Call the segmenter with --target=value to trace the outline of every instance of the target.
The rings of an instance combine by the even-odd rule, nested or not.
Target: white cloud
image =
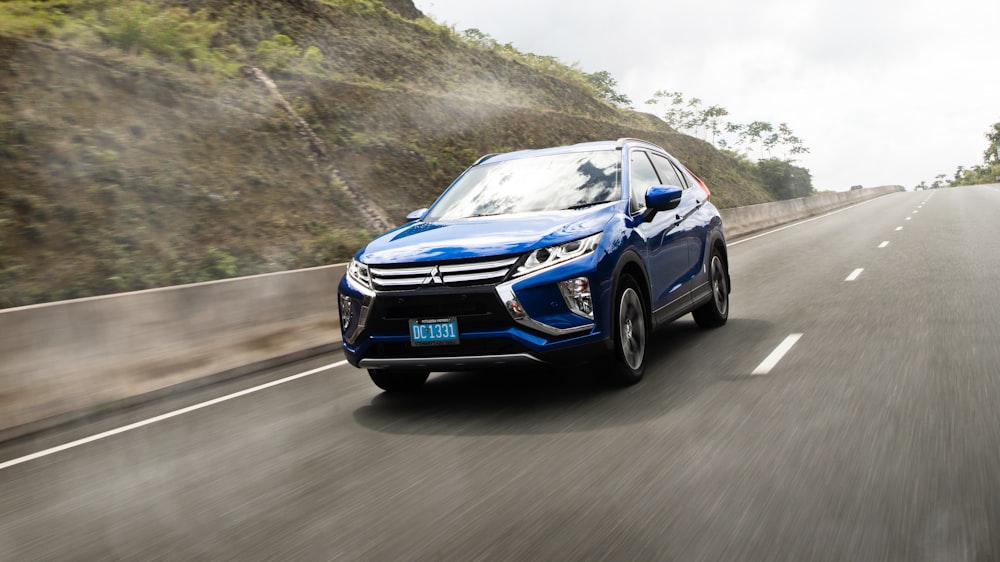
[[[652,109],[642,103],[658,89],[674,90],[729,109],[731,119],[743,122],[758,120],[787,123],[811,150],[800,162],[811,170],[817,189],[845,189],[851,185],[903,184],[908,187],[941,173],[952,175],[956,167],[980,164],[988,128],[1000,119],[1000,45],[994,28],[1000,20],[1000,3],[990,0],[851,0],[835,1],[785,0],[710,0],[684,3],[626,0],[613,3],[594,0],[509,0],[501,4],[453,0],[417,0],[415,5],[437,21],[460,30],[476,28],[525,52],[555,56],[567,64],[577,63],[585,71],[609,70],[640,112]]]

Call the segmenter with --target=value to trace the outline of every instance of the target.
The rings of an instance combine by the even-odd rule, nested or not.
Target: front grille
[[[385,295],[375,299],[370,316],[369,326],[382,333],[408,333],[408,319],[455,317],[459,320],[459,330],[481,330],[502,329],[510,325],[511,320],[509,315],[494,292],[480,289],[473,292],[465,292],[421,294],[410,293],[394,295]]]
[[[464,287],[496,284],[505,279],[519,257],[515,256],[499,259],[447,262],[436,264],[413,264],[397,266],[383,265],[369,267],[373,286],[377,290],[387,291],[410,290],[423,286],[432,287]]]

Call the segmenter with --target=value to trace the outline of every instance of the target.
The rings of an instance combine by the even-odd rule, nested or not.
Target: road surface
[[[336,353],[121,412],[96,413],[84,423],[0,445],[0,560],[712,560],[1000,560],[1000,220],[1000,185],[889,195],[762,235],[731,242],[732,310],[726,327],[700,331],[688,316],[656,333],[645,380],[632,388],[608,389],[575,370],[437,374],[419,396],[389,397]]]

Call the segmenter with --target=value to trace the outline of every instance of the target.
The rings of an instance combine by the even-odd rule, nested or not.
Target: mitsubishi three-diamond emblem
[[[439,266],[433,266],[428,275],[421,283],[423,285],[442,284],[444,283],[440,273]]]

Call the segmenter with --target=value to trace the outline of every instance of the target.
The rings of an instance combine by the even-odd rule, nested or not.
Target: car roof
[[[622,138],[617,140],[608,140],[587,142],[555,147],[522,150],[499,154],[491,154],[481,157],[474,165],[490,162],[497,162],[530,157],[593,151],[607,151],[620,149],[625,145],[642,145],[646,148],[651,148],[666,153],[664,149],[650,142],[631,138]]]

